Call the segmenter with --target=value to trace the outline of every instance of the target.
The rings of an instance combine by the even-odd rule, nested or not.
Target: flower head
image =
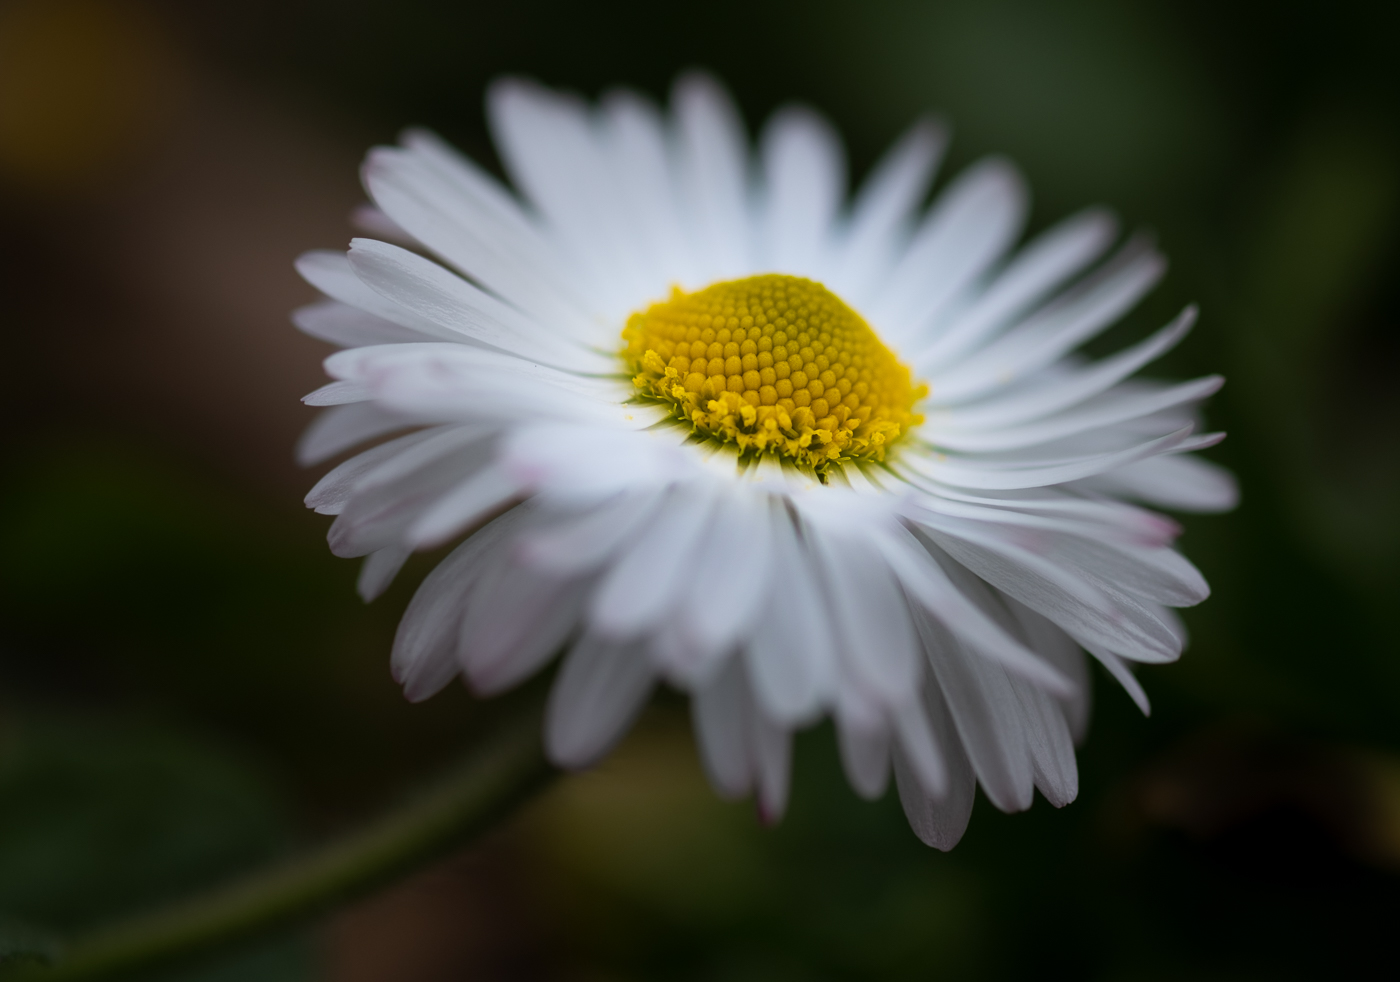
[[[411,551],[467,537],[422,583],[400,625],[392,666],[409,699],[425,699],[460,674],[481,694],[504,691],[564,652],[546,718],[546,747],[559,765],[585,767],[609,750],[661,680],[689,692],[700,751],[713,785],[726,796],[753,794],[772,819],[786,806],[791,732],[826,715],[835,718],[844,768],[858,793],[879,796],[893,771],[912,827],[927,843],[949,849],[965,829],[976,783],[1004,811],[1028,808],[1035,786],[1056,806],[1076,797],[1074,745],[1088,722],[1086,650],[1148,708],[1128,664],[1176,659],[1185,636],[1171,609],[1203,600],[1206,582],[1170,545],[1179,528],[1141,504],[1205,511],[1233,505],[1229,475],[1187,454],[1219,439],[1195,433],[1195,405],[1221,385],[1217,377],[1172,386],[1129,377],[1180,340],[1195,319],[1192,309],[1143,342],[1095,363],[1073,351],[1114,322],[1163,274],[1163,258],[1141,237],[1120,243],[1113,218],[1097,209],[1068,218],[1017,251],[1027,196],[1016,170],[997,158],[973,166],[922,207],[945,141],[939,125],[923,120],[900,140],[848,204],[841,144],[826,122],[805,108],[779,111],[752,156],[735,110],[713,80],[693,75],[677,83],[669,116],[627,91],[593,105],[520,81],[502,81],[490,93],[491,120],[515,193],[425,132],[369,154],[363,177],[376,206],[361,217],[381,238],[353,240],[349,254],[310,253],[298,269],[329,298],[296,313],[300,328],[344,348],[325,362],[333,381],[305,401],[330,408],[307,432],[300,453],[310,463],[398,433],[332,469],[307,498],[316,511],[336,515],[329,539],[337,555],[366,557],[359,587],[368,600],[383,591]]]

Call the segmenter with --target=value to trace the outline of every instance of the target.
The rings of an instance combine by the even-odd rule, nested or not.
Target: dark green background
[[[1213,583],[1214,597],[1186,615],[1194,640],[1181,664],[1142,671],[1155,711],[1146,720],[1102,677],[1076,804],[1005,817],[980,799],[966,840],[948,856],[919,845],[893,799],[863,804],[845,787],[825,728],[799,741],[792,808],[776,830],[699,792],[680,700],[663,697],[615,767],[558,793],[440,878],[441,903],[415,893],[411,929],[394,925],[392,904],[362,908],[351,928],[331,926],[192,970],[202,978],[372,978],[346,933],[380,936],[395,978],[728,979],[937,978],[1249,979],[1375,977],[1392,963],[1400,890],[1400,682],[1394,595],[1400,568],[1400,95],[1394,5],[1064,2],[565,4],[215,1],[145,5],[139,26],[164,53],[171,108],[94,178],[54,186],[16,176],[0,186],[0,279],[7,353],[0,405],[0,953],[213,881],[352,822],[402,792],[468,743],[476,709],[455,686],[422,707],[404,705],[386,672],[392,629],[426,563],[369,609],[353,596],[354,567],[326,552],[323,519],[303,512],[289,458],[296,396],[317,384],[316,345],[260,349],[267,332],[242,332],[237,305],[180,269],[140,264],[148,201],[189,220],[159,234],[235,275],[235,298],[260,291],[259,261],[285,271],[298,249],[342,244],[358,152],[410,123],[429,124],[495,168],[480,109],[483,86],[504,71],[593,94],[621,82],[662,97],[678,70],[703,65],[727,80],[753,129],[778,105],[797,98],[825,110],[845,134],[857,179],[915,114],[939,109],[955,124],[948,174],[989,151],[1015,157],[1035,189],[1033,227],[1099,201],[1157,234],[1174,267],[1166,283],[1100,347],[1106,351],[1199,301],[1201,326],[1156,372],[1180,378],[1220,371],[1230,380],[1208,415],[1231,439],[1210,454],[1240,475],[1245,503],[1235,515],[1187,518],[1182,547]],[[281,216],[241,209],[261,188],[306,204]],[[433,956],[403,962],[393,942],[407,931]],[[278,281],[295,303],[311,293]]]

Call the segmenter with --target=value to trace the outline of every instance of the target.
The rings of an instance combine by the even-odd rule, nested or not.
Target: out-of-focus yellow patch
[[[112,0],[19,0],[0,5],[0,181],[28,190],[61,193],[99,181],[111,167],[141,150],[169,115],[183,88],[183,70],[167,32],[145,4]]]

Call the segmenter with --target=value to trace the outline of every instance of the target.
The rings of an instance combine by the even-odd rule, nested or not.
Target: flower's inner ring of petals
[[[623,332],[624,358],[642,395],[670,403],[676,415],[711,437],[737,444],[741,452],[784,455],[818,470],[837,460],[882,460],[889,444],[923,419],[912,410],[927,393],[859,315],[818,282],[787,275],[766,274],[714,284],[689,295],[676,287],[669,298],[631,316]]]

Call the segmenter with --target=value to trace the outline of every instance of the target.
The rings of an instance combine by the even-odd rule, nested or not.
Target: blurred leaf
[[[1400,567],[1400,401],[1395,398],[1393,371],[1400,325],[1391,268],[1400,246],[1400,136],[1388,122],[1362,113],[1339,116],[1327,114],[1306,122],[1258,206],[1258,218],[1250,231],[1236,342],[1238,365],[1231,383],[1240,387],[1252,424],[1248,435],[1271,454],[1274,487],[1311,548],[1355,583],[1394,583]]]
[[[0,966],[17,965],[28,963],[50,963],[58,954],[62,945],[59,938],[50,932],[21,920],[0,914]]]
[[[201,889],[283,853],[289,841],[286,822],[275,796],[259,777],[231,757],[174,732],[146,727],[52,721],[26,722],[4,742],[0,764],[0,909],[15,918],[0,936],[14,954],[53,955],[54,936],[26,924],[43,924],[68,934]],[[298,979],[306,977],[311,962],[302,942],[279,939],[210,966],[170,977],[184,979]]]

